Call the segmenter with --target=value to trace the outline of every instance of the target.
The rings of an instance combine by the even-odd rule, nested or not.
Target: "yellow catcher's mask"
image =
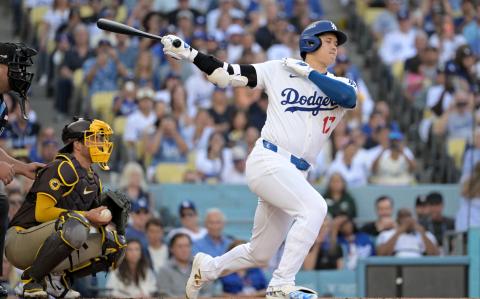
[[[113,134],[113,131],[107,123],[96,119],[90,120],[80,118],[65,126],[62,132],[62,139],[65,145],[59,152],[70,152],[73,150],[72,145],[74,140],[80,140],[88,149],[90,156],[92,162],[98,164],[102,170],[109,170],[108,162],[113,148],[113,142],[110,141]]]

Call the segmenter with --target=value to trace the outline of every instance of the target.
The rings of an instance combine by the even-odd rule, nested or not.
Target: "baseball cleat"
[[[287,285],[283,286],[269,286],[266,291],[266,298],[269,299],[314,299],[318,298],[317,293],[309,288],[291,285]]]
[[[51,296],[57,298],[62,298],[73,299],[78,298],[82,295],[80,293],[72,289],[70,289],[68,284],[64,277],[60,275],[49,274],[46,279],[47,285],[46,292]]]
[[[15,290],[16,294],[20,297],[25,298],[47,298],[48,296],[47,292],[45,290],[43,285],[33,280],[27,280],[20,283]]]
[[[206,254],[202,253],[197,253],[194,258],[191,273],[186,285],[186,290],[185,288],[186,295],[186,299],[197,299],[199,294],[200,290],[203,286],[208,280],[204,277],[202,275],[200,268],[203,262],[207,260],[212,259],[212,257]]]

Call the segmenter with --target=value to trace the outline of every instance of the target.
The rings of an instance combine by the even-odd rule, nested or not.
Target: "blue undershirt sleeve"
[[[352,80],[348,80],[348,83],[333,79],[314,70],[309,73],[308,78],[311,81],[321,89],[328,97],[334,101],[339,105],[345,108],[354,108],[356,105],[356,84]]]

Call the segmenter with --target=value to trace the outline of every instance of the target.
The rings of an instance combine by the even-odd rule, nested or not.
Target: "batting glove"
[[[313,69],[305,62],[304,61],[290,58],[283,58],[282,61],[282,65],[288,68],[293,71],[299,75],[304,77],[308,77],[308,76]]]
[[[180,38],[174,35],[167,35],[160,40],[164,47],[163,50],[164,54],[168,55],[177,60],[187,59],[193,62],[195,57],[198,53],[198,51],[194,49],[187,43]],[[175,46],[174,43],[176,40],[180,41],[180,45]]]

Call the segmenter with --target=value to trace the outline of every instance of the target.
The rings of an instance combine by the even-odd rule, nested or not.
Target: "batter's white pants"
[[[310,185],[306,179],[307,172],[300,171],[286,158],[277,153],[264,148],[260,138],[247,160],[246,171],[247,182],[251,190],[259,196],[258,204],[255,215],[252,236],[250,242],[236,247],[223,255],[213,259],[201,266],[202,272],[208,280],[214,280],[221,276],[243,269],[253,267],[264,267],[274,255],[285,239],[285,248],[278,267],[274,272],[269,286],[294,285],[296,273],[300,270],[305,258],[316,238],[327,212],[327,206],[323,197]]]

